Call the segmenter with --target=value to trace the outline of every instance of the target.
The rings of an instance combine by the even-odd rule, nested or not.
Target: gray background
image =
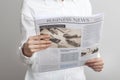
[[[20,62],[19,58],[16,53],[17,48],[20,37],[19,25],[19,21],[20,13],[19,13],[22,1],[20,0],[0,0],[0,80],[23,80],[25,75],[26,67]],[[85,73],[86,71],[87,80],[120,80],[120,75],[119,77],[120,71],[120,64],[119,60],[120,56],[120,51],[119,47],[120,43],[120,26],[119,22],[120,16],[120,9],[119,11],[120,4],[119,6],[120,1],[118,0],[91,0],[91,1],[93,8],[94,13],[103,12],[105,13],[105,21],[103,31],[103,35],[101,43],[102,43],[101,47],[102,47],[101,53],[103,58],[104,58],[105,65],[104,69],[101,73],[97,73],[88,68],[86,68]]]

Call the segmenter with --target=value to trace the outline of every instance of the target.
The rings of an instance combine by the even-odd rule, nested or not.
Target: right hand
[[[28,57],[31,57],[33,53],[34,53],[38,51],[46,49],[51,45],[51,41],[48,39],[50,39],[50,35],[46,34],[42,34],[44,35],[38,35],[29,37],[29,38],[26,43],[24,43],[22,50],[24,55]]]

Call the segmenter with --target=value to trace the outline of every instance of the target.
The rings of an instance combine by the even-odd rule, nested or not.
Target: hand
[[[85,64],[86,65],[91,68],[95,71],[98,72],[102,71],[104,63],[102,59],[100,58],[96,58],[88,60]]]
[[[50,39],[50,35],[45,34],[43,35],[38,35],[30,37],[29,38],[25,44],[23,46],[22,50],[24,55],[28,57],[31,57],[33,53],[37,52],[38,51],[43,50],[47,48],[51,45],[51,41],[48,39]]]

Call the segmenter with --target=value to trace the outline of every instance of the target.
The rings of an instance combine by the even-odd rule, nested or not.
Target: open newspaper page
[[[52,43],[52,44],[48,49],[41,51],[39,60],[39,67],[38,67],[40,72],[44,72],[58,70],[70,68],[76,67],[83,66],[88,59],[90,59],[98,57],[99,51],[99,44],[101,36],[101,31],[103,20],[103,14],[98,14],[88,17],[59,17],[44,19],[38,19],[34,22],[36,22],[36,30],[37,34],[48,34],[52,37],[50,39]]]

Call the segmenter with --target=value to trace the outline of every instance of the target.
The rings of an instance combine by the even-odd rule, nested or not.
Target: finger
[[[88,66],[94,70],[100,72],[98,71],[102,71],[103,67],[104,66]]]
[[[39,44],[51,44],[51,41],[49,40],[40,40]]]
[[[40,40],[39,35],[34,35],[36,36],[30,36],[28,40],[28,41],[31,40],[39,40],[39,38]]]
[[[39,35],[39,38],[42,39],[50,39],[50,35],[46,34],[42,34],[44,35]]]
[[[49,44],[43,44],[45,45],[40,45],[39,48],[44,48],[42,49],[47,48],[51,45]]]
[[[34,45],[47,44],[51,44],[51,41],[49,40],[29,40],[28,43],[30,45]]]
[[[43,44],[45,45],[41,44],[43,45],[29,45],[28,47],[31,49],[42,49],[47,48],[51,45],[49,44]]]
[[[95,66],[103,66],[105,64],[102,62],[98,62],[94,63],[87,63],[86,65],[90,67]]]
[[[30,51],[34,53],[35,52],[46,49],[51,45],[33,45],[30,50]]]
[[[92,63],[86,64],[87,66],[98,72],[102,71],[103,67],[103,63],[99,62],[100,63]]]
[[[36,40],[45,39],[49,39],[50,37],[50,35],[46,34],[42,34],[44,35],[40,35],[30,36],[28,40]]]
[[[28,48],[31,49],[39,49],[39,45],[29,45]]]
[[[97,72],[98,72],[102,71],[102,69],[92,69]]]
[[[29,43],[27,44],[32,45],[36,45],[47,44],[51,44],[51,41],[49,40],[32,40],[27,42]]]
[[[31,49],[31,52],[35,53],[33,52],[37,52],[44,49]]]
[[[103,66],[105,64],[102,62],[98,62],[100,63],[95,63],[92,65],[97,66]]]
[[[100,58],[93,58],[95,59],[91,59],[86,62],[86,63],[90,63],[101,62],[103,60]]]
[[[103,66],[94,66],[91,68],[96,69],[103,69]]]
[[[40,41],[38,40],[30,40],[26,43],[30,45],[35,45],[40,44]]]

